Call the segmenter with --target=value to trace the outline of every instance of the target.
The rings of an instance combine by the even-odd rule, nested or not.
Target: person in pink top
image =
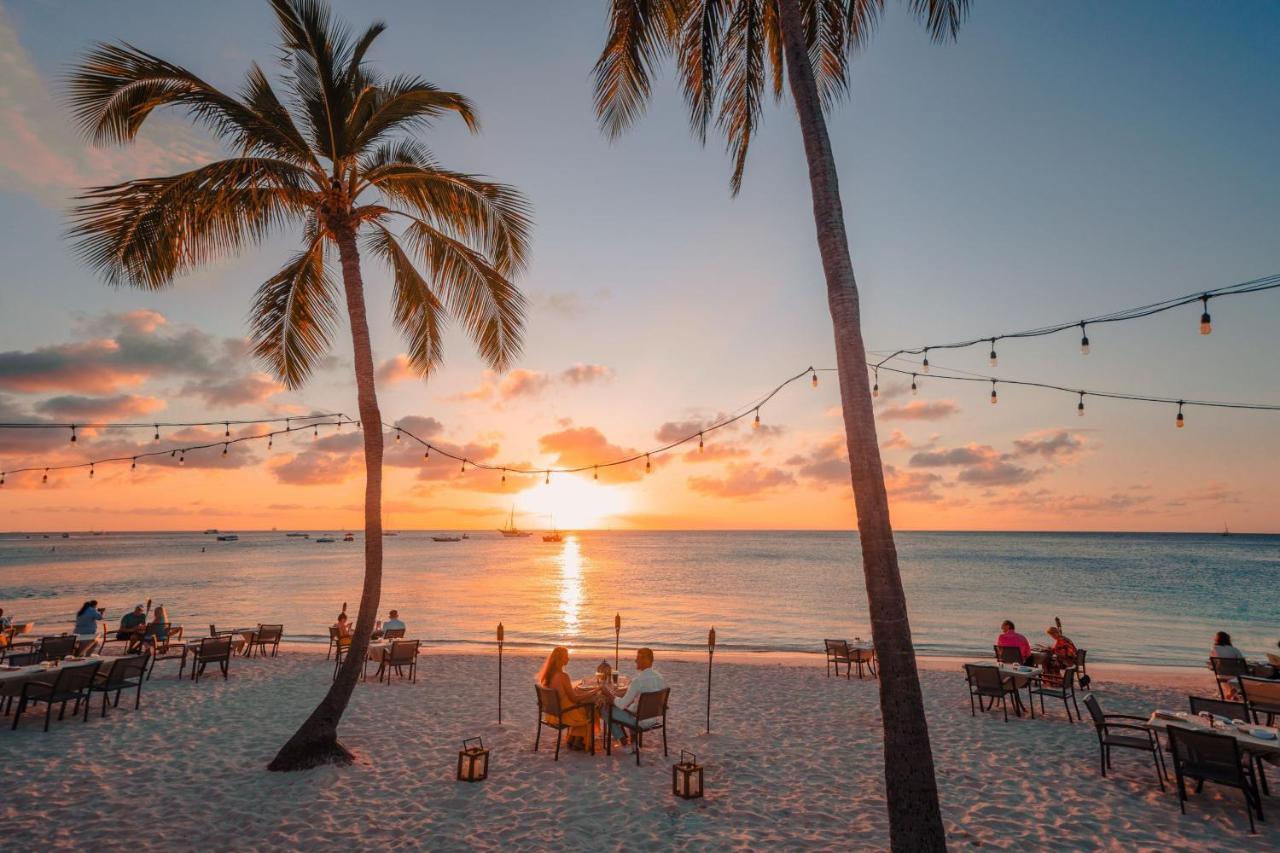
[[[1007,620],[1001,624],[1002,633],[998,636],[995,645],[1002,647],[1018,647],[1020,658],[1024,664],[1031,656],[1031,648],[1028,639],[1023,635],[1015,631],[1014,623]]]

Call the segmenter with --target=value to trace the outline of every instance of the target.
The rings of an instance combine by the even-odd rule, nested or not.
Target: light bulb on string
[[[5,474],[4,472],[0,472],[0,487],[4,486],[5,480]]]
[[[461,465],[460,470],[461,474],[466,472],[466,461],[467,460],[463,459]]]
[[[759,411],[758,407],[755,411],[755,414],[752,427],[754,429],[759,429],[761,424]]]
[[[927,346],[924,350],[924,356],[922,362],[922,372],[928,374],[930,371],[930,365],[927,353],[929,352]]]
[[[1081,345],[1081,353],[1087,356],[1090,352],[1090,344],[1086,329],[1086,325],[1082,322],[1080,326],[1082,332]]]
[[[273,444],[274,432],[268,434],[269,441],[268,442],[268,448],[269,450],[273,448]]]
[[[1210,297],[1207,294],[1201,297],[1203,309],[1199,325],[1199,333],[1202,335],[1209,335],[1212,331],[1211,317],[1207,309],[1207,304]]]
[[[401,441],[401,430],[397,426],[396,430],[395,439],[397,442]]]
[[[48,467],[44,471],[42,478],[42,483],[47,485],[48,481]]]
[[[318,423],[313,426],[313,440],[318,439]]]
[[[426,446],[426,450],[424,450],[424,460],[429,459],[429,454],[431,447],[428,443]]]
[[[704,438],[703,433],[699,432],[699,442],[698,449],[701,454],[704,450]]]
[[[1184,404],[1183,401],[1178,401],[1178,409],[1175,422],[1176,428],[1181,429],[1185,427],[1185,421],[1182,409]]]
[[[225,437],[229,437],[230,435],[229,426],[229,422],[225,423],[224,424],[225,429],[224,436]]]
[[[506,469],[504,468],[501,475],[501,483],[504,487],[506,483]]]
[[[593,467],[593,480],[598,481],[599,477],[598,476],[598,466]]]
[[[816,389],[819,383],[818,376],[815,369],[811,374],[811,383],[812,387]]]
[[[872,394],[873,398],[878,398],[880,393],[878,382],[878,368],[874,370],[874,382],[872,390]]]
[[[224,447],[221,454],[224,458],[228,455],[229,444],[224,442]]]
[[[998,359],[995,347],[995,338],[990,339],[991,349],[989,355],[989,360],[990,366],[995,367],[998,365]]]
[[[910,388],[911,394],[914,396],[918,396],[918,387],[916,379],[916,374],[912,374],[912,380]]]
[[[71,430],[70,443],[77,443],[76,429],[75,425],[71,425],[70,430]]]
[[[185,450],[180,455],[178,460],[179,465],[185,465]]]
[[[992,389],[990,397],[990,403],[994,405],[998,404],[998,394],[996,388],[996,380],[992,380]]]
[[[131,460],[131,470],[136,470],[137,466],[137,457],[133,457]]]
[[[1083,417],[1085,413],[1084,396],[1084,391],[1079,392],[1079,401],[1077,407],[1077,414],[1079,417]]]
[[[290,432],[292,430],[291,423],[291,418],[286,418],[286,432]]]
[[[652,469],[649,454],[646,454],[646,464],[645,469],[646,473],[651,473]]]
[[[158,442],[160,440],[160,436],[158,424],[154,425],[155,429],[154,440]]]
[[[90,462],[89,471],[89,479],[93,479],[95,475],[95,471],[94,464]]]
[[[550,479],[550,472],[548,469],[545,473],[544,485],[549,485]]]

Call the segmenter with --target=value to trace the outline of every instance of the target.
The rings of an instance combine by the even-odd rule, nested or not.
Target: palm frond
[[[365,88],[346,120],[345,133],[351,153],[359,154],[393,131],[411,129],[416,126],[429,126],[433,120],[451,112],[456,113],[473,133],[480,129],[474,109],[468,99],[456,93],[444,91],[416,77],[404,76]]]
[[[714,115],[719,75],[719,63],[721,43],[724,36],[725,18],[730,11],[730,0],[702,0],[691,4],[682,24],[677,57],[686,103],[689,107],[691,127],[700,142],[705,143],[707,130]]]
[[[642,114],[651,90],[652,77],[657,65],[673,48],[686,14],[686,3],[698,0],[611,0],[609,17],[609,32],[605,46],[594,67],[596,114],[609,138],[616,138]]]
[[[295,256],[274,276],[259,287],[250,315],[251,331],[250,336],[254,355],[266,364],[273,374],[289,388],[297,388],[303,384],[320,358],[327,353],[331,337],[339,316],[335,295],[335,284],[325,264],[325,240],[313,221],[309,227],[311,236],[307,247]]]
[[[768,60],[774,100],[778,104],[782,100],[784,89],[785,68],[783,56],[783,41],[777,0],[768,0],[763,8],[762,26],[765,43],[765,53]]]
[[[279,160],[246,157],[220,161],[175,176],[140,179],[88,190],[72,213],[72,233],[78,253],[113,286],[128,284],[153,291],[171,284],[174,277],[203,263],[236,253],[242,246],[260,242],[276,228],[306,215],[316,201],[307,172],[294,164]]]
[[[364,240],[366,250],[382,259],[392,271],[394,283],[392,303],[393,319],[397,328],[405,338],[408,350],[406,354],[411,365],[423,378],[427,377],[443,360],[443,329],[446,313],[443,305],[393,234],[382,225],[375,224]]]
[[[157,108],[171,106],[184,109],[196,121],[239,150],[281,158],[297,164],[314,164],[314,159],[304,140],[281,125],[278,116],[257,111],[261,104],[245,104],[224,93],[186,69],[127,44],[97,44],[79,63],[69,78],[69,98],[75,120],[94,144],[120,144],[133,141],[149,115]],[[257,86],[251,78],[251,89]]]
[[[724,48],[724,90],[717,124],[726,136],[728,149],[735,162],[730,184],[734,196],[740,191],[747,154],[754,131],[760,119],[761,99],[765,84],[763,22],[763,5],[768,0],[738,0],[733,17],[728,25]]]
[[[970,5],[969,0],[910,0],[910,9],[925,25],[933,40],[939,42],[955,38],[961,25],[968,14]]]
[[[387,25],[381,21],[376,21],[367,28],[365,32],[353,45],[348,62],[345,77],[347,86],[353,86],[360,75],[365,56],[375,40],[387,29]]]
[[[525,298],[511,281],[473,249],[420,219],[412,219],[403,235],[428,271],[429,276],[452,317],[463,326],[483,359],[496,370],[505,370],[521,352],[525,311]]]
[[[314,146],[336,163],[342,160],[347,150],[343,136],[344,122],[355,96],[350,88],[341,85],[341,78],[353,50],[347,29],[333,21],[327,4],[318,0],[270,0],[292,74],[290,81],[296,98],[308,118]]]

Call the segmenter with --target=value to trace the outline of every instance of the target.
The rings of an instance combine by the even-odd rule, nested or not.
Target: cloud
[[[606,302],[611,298],[611,291],[602,287],[586,295],[578,292],[558,291],[531,294],[531,301],[535,310],[558,315],[566,319],[575,319],[591,308]]]
[[[751,500],[794,485],[795,477],[788,471],[751,462],[729,464],[725,477],[690,477],[687,484],[694,491],[707,496],[740,500]]]
[[[497,393],[500,400],[506,402],[518,397],[534,396],[541,392],[550,384],[550,380],[546,374],[540,371],[518,368],[507,373],[497,385]]]
[[[556,460],[550,467],[572,468],[591,465],[600,461],[629,457],[640,453],[636,449],[612,444],[596,427],[575,427],[544,435],[539,438],[539,446],[542,453],[555,454]],[[634,463],[606,468],[599,471],[601,482],[630,482],[642,479],[645,475],[644,460],[638,460]],[[658,466],[663,460],[663,456],[651,460],[653,466]]]
[[[1151,503],[1153,499],[1150,495],[1121,492],[1093,495],[1061,495],[1044,488],[1033,491],[1022,490],[988,501],[992,507],[1011,508],[1023,511],[1030,510],[1040,514],[1053,515],[1114,513],[1124,511],[1132,512]]]
[[[21,44],[15,28],[0,7],[0,115],[0,190],[24,193],[49,206],[61,208],[84,187],[118,182],[129,178],[173,174],[210,161],[216,157],[216,147],[198,136],[189,124],[168,116],[153,116],[147,123],[145,132],[132,145],[115,148],[93,148],[72,126],[61,99],[52,93]]]
[[[908,464],[912,467],[941,467],[975,465],[999,459],[1001,455],[990,446],[972,443],[961,447],[919,452],[912,455]]]
[[[1085,439],[1078,434],[1059,429],[1034,432],[1014,441],[1015,453],[1020,456],[1038,456],[1048,459],[1065,459],[1073,457],[1085,449]]]
[[[99,421],[122,420],[143,416],[165,408],[166,402],[156,397],[125,394],[99,397],[72,395],[57,396],[41,401],[35,405],[35,411],[57,420],[76,421],[84,420]]]
[[[401,353],[379,365],[376,371],[376,378],[379,383],[393,384],[419,378],[418,374],[412,367],[407,356]]]
[[[894,430],[889,438],[883,441],[880,446],[882,450],[897,449],[913,449],[913,445],[906,435],[900,431]]]
[[[886,465],[884,469],[886,490],[890,500],[905,503],[933,503],[943,500],[942,496],[934,488],[943,484],[943,478],[936,473],[928,472],[902,471],[891,465]]]
[[[722,442],[704,442],[703,448],[699,449],[694,442],[690,442],[692,448],[683,454],[682,458],[688,463],[701,463],[727,460],[746,457],[750,455],[750,451],[735,444]]]
[[[795,466],[798,475],[820,486],[842,483],[848,485],[850,481],[850,473],[845,441],[843,435],[834,435],[823,441],[807,455],[797,455],[787,459],[786,464]]]
[[[960,409],[958,405],[950,400],[928,401],[913,400],[904,405],[884,407],[877,416],[882,420],[893,421],[934,421],[944,419],[958,413]]]
[[[606,365],[577,363],[561,372],[560,379],[567,384],[576,385],[613,380],[616,371]]]
[[[271,466],[272,473],[279,482],[288,485],[315,485],[340,483],[363,471],[363,462],[362,455],[338,455],[305,451],[287,458],[282,462]]]
[[[1035,478],[1039,472],[1006,461],[996,460],[988,460],[963,468],[957,478],[959,482],[973,485],[994,486],[1016,485],[1026,483]]]
[[[181,395],[199,397],[210,406],[234,406],[260,403],[285,390],[284,386],[264,373],[254,373],[248,375],[233,377],[224,380],[206,379],[187,382],[180,391]]]

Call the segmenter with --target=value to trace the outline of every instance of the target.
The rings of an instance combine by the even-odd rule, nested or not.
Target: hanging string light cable
[[[1047,336],[1071,329],[1079,329],[1081,333],[1081,353],[1088,354],[1091,348],[1085,327],[1134,320],[1173,310],[1190,304],[1201,303],[1199,330],[1200,335],[1209,335],[1213,330],[1208,308],[1208,300],[1255,293],[1280,288],[1280,273],[1249,281],[1198,292],[1093,317],[1068,321],[1026,330],[995,335],[985,335],[967,340],[895,350],[876,364],[882,364],[900,356],[909,355],[923,355],[922,372],[927,372],[929,351],[944,349],[963,349],[985,343],[990,346],[989,361],[993,367],[997,364],[995,343],[1003,340]]]

